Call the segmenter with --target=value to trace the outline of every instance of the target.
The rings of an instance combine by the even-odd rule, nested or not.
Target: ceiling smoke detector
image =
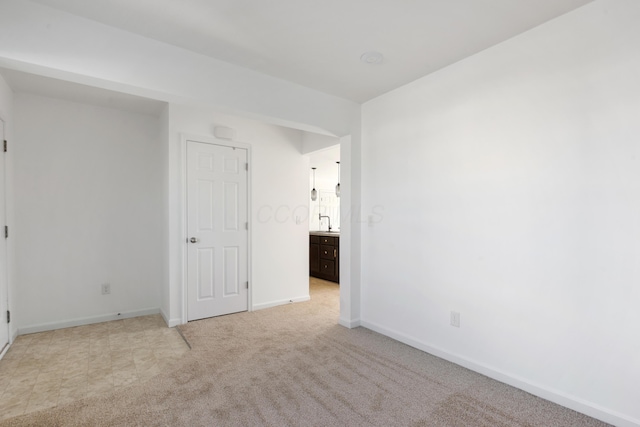
[[[380,52],[370,51],[372,52],[367,52],[361,55],[360,60],[365,63],[370,65],[379,64],[383,62],[383,56]]]

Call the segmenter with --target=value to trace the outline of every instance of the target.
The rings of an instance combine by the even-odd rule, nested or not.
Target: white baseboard
[[[265,303],[259,304],[254,304],[252,307],[252,311],[260,310],[286,304],[293,303],[309,301],[311,296],[307,295],[305,296],[297,297]]]
[[[438,347],[433,346],[406,335],[365,320],[361,320],[359,325],[387,336],[408,345],[474,371],[542,398],[613,425],[620,427],[640,427],[640,420],[628,416],[554,389],[535,383],[523,378],[449,352]],[[340,324],[343,324],[341,319]]]
[[[340,318],[338,322],[340,325],[348,328],[351,329],[361,326],[361,320],[359,319],[354,319],[352,320]]]
[[[2,359],[8,351],[11,345],[12,344],[8,343],[7,344],[2,350],[0,353],[0,360],[2,360]]]
[[[18,333],[17,329],[12,331],[10,329],[9,334],[9,340],[7,344],[0,354],[0,360],[4,357],[13,343],[17,337]]]
[[[170,319],[169,318],[163,310],[161,308],[160,313],[168,327],[172,328],[181,324],[182,324],[181,319],[178,318]]]
[[[60,329],[77,326],[80,326],[116,320],[151,315],[160,313],[160,308],[150,308],[146,309],[117,313],[67,320],[58,322],[54,322],[34,325],[19,328],[16,335],[22,335]]]

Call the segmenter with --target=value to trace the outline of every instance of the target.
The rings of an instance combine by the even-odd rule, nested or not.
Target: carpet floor
[[[332,283],[311,279],[312,301],[191,322],[179,328],[193,349],[182,358],[157,376],[143,383],[115,392],[3,421],[0,426],[360,426],[604,426],[602,422],[536,397],[363,328],[348,329],[338,326],[338,287]]]

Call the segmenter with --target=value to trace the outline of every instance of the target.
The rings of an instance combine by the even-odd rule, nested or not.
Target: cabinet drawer
[[[333,276],[335,275],[335,263],[332,261],[324,259],[320,261],[320,273],[324,275]]]
[[[335,239],[334,237],[320,236],[320,243],[324,245],[335,245]]]
[[[324,259],[328,259],[332,260],[335,259],[335,250],[336,250],[334,246],[322,245],[320,245],[320,258]]]
[[[320,237],[318,236],[310,235],[310,243],[320,243]]]

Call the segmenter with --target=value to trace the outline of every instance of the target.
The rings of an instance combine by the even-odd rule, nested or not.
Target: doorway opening
[[[309,154],[310,174],[309,213],[309,259],[310,295],[315,288],[338,286],[340,282],[340,234],[341,224],[340,189],[340,143],[328,147]]]

